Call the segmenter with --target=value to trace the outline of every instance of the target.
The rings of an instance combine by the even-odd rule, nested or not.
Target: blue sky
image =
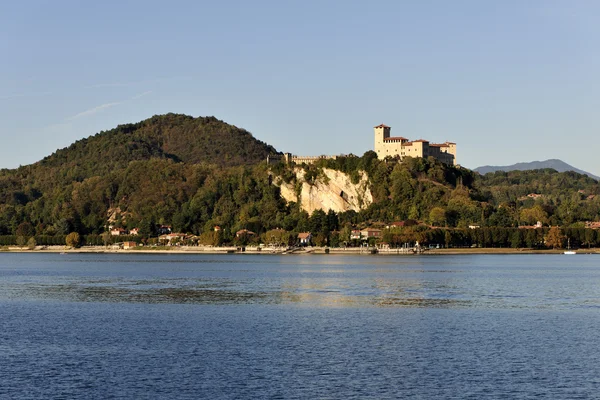
[[[0,17],[0,168],[12,168],[34,162],[75,141],[126,122],[136,122],[167,111],[198,116],[213,116],[247,130],[279,150],[301,155],[354,153],[360,155],[373,148],[373,126],[382,123],[392,126],[392,135],[442,142],[447,140],[457,142],[459,164],[471,168],[487,164],[502,165],[518,162],[557,158],[600,176],[600,161],[598,157],[600,114],[600,51],[600,2],[579,0],[479,1],[444,0],[384,1],[104,1],[23,1],[1,2]]]

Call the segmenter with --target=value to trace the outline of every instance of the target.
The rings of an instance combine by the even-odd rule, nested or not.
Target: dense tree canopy
[[[435,228],[429,233],[413,229],[410,234],[435,243],[496,243],[516,247],[544,243],[544,236],[512,229],[519,226],[540,224],[569,228],[579,244],[594,244],[598,239],[584,228],[584,221],[598,221],[600,217],[600,187],[594,179],[571,172],[561,173],[551,170],[496,172],[481,176],[464,168],[445,165],[434,159],[412,158],[378,160],[374,152],[368,151],[362,157],[348,156],[318,162],[312,165],[289,166],[282,163],[268,166],[265,161],[267,155],[276,153],[275,149],[255,139],[246,131],[226,124],[212,117],[199,118],[170,114],[130,124],[81,140],[33,165],[0,171],[0,235],[8,235],[26,243],[29,237],[63,237],[73,232],[97,238],[111,225],[126,228],[139,228],[140,237],[156,237],[159,225],[171,225],[173,230],[197,235],[204,242],[214,244],[233,242],[237,231],[246,229],[272,243],[293,242],[297,232],[311,231],[315,241],[327,244],[349,242],[349,227],[384,226],[394,221],[415,220]],[[309,215],[295,203],[285,203],[272,179],[276,176],[300,187],[294,168],[304,168],[304,179],[310,184],[325,178],[322,168],[332,168],[347,174],[357,184],[363,171],[367,174],[375,202],[360,212],[351,211],[338,214],[330,210],[318,210]],[[394,244],[406,239],[406,231],[387,238]],[[468,234],[464,233],[468,227],[481,229]]]

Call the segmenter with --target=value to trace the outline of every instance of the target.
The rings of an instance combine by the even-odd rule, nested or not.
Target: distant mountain
[[[483,175],[491,172],[502,171],[506,172],[516,170],[523,171],[528,170],[549,169],[553,169],[559,172],[573,171],[580,174],[586,175],[596,180],[600,180],[600,177],[574,167],[558,159],[548,159],[550,160],[518,163],[507,166],[482,166],[473,170]]]

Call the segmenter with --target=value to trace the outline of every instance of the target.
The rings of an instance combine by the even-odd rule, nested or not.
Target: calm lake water
[[[600,399],[600,255],[348,256],[146,255],[72,254],[18,254],[0,253],[0,399],[387,399],[404,398],[427,399]]]

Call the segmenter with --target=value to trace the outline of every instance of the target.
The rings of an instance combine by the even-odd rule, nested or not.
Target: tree
[[[590,229],[585,229],[584,236],[584,243],[590,247],[596,244],[596,234],[594,230]]]
[[[65,234],[65,235],[69,233],[71,229],[71,225],[69,221],[67,219],[63,218],[56,222],[54,226],[58,234]]]
[[[81,243],[81,238],[78,232],[72,232],[71,233],[67,235],[65,239],[66,245],[71,247],[76,248],[80,247]]]
[[[326,213],[322,209],[314,210],[310,217],[309,222],[309,228],[310,232],[314,235],[321,233],[328,234],[328,219]]]
[[[351,239],[352,227],[350,224],[345,224],[341,231],[339,235],[339,241],[345,245],[346,246],[348,245]]]
[[[332,233],[330,237],[330,241],[329,245],[332,247],[339,247],[341,243],[340,237],[340,233],[338,232],[334,233]]]
[[[245,246],[249,244],[252,238],[253,234],[246,232],[241,232],[238,234],[236,234],[236,239],[235,237],[234,241],[236,245]]]
[[[334,231],[338,230],[339,226],[339,221],[338,216],[336,212],[330,209],[327,214],[327,227],[328,232]]]
[[[274,229],[266,232],[265,235],[265,243],[271,246],[281,246],[286,245],[289,241],[289,233],[281,229]]]
[[[431,224],[435,226],[444,226],[446,222],[446,212],[444,208],[440,207],[435,207],[433,208],[432,208],[429,214],[429,219]]]
[[[30,237],[27,243],[27,245],[28,249],[33,250],[34,250],[37,244],[37,243],[34,237]]]
[[[315,236],[314,235],[313,240],[315,244],[315,245],[321,247],[327,245],[327,237],[324,233],[320,232]]]
[[[101,237],[104,245],[107,246],[111,241],[112,236],[111,235],[109,232],[105,232],[101,234]]]
[[[213,231],[212,238],[213,239],[212,244],[214,246],[220,246],[222,245],[224,240],[223,236],[223,232],[220,230],[216,230],[218,231]]]
[[[391,186],[390,189],[390,193],[393,199],[397,201],[400,201],[412,198],[414,195],[417,184],[417,181],[413,178],[411,174],[402,164],[398,164],[397,166],[390,175]]]
[[[28,238],[25,236],[17,236],[16,238],[16,242],[18,246],[23,247],[27,242]]]
[[[152,218],[145,218],[147,219],[143,219],[140,223],[139,229],[139,233],[142,237],[149,238],[156,235],[156,225]]]
[[[548,223],[548,214],[543,210],[541,206],[537,205],[531,208],[525,208],[521,210],[520,215],[520,221],[525,224],[532,225],[536,224],[538,221],[542,223]]]
[[[551,228],[545,238],[545,243],[547,247],[558,248],[562,248],[564,243],[565,238],[560,228],[555,226]]]
[[[515,229],[510,236],[510,241],[512,249],[513,248],[518,248],[522,247],[523,243],[523,235],[520,229]]]
[[[525,232],[524,237],[524,241],[526,246],[531,248],[540,246],[540,242],[539,240],[538,233],[537,232],[541,229],[526,229]]]
[[[414,204],[410,207],[409,211],[408,216],[409,219],[413,219],[415,220],[419,219],[419,210],[416,204]]]
[[[446,248],[447,248],[452,244],[452,240],[453,238],[450,230],[446,230],[444,234],[444,243]]]
[[[515,225],[513,216],[511,215],[511,211],[509,207],[505,205],[501,205],[496,212],[491,215],[487,221],[489,226],[510,227]]]
[[[19,224],[15,232],[16,235],[19,236],[28,237],[33,236],[35,232],[33,226],[28,222],[21,222],[23,223]]]

